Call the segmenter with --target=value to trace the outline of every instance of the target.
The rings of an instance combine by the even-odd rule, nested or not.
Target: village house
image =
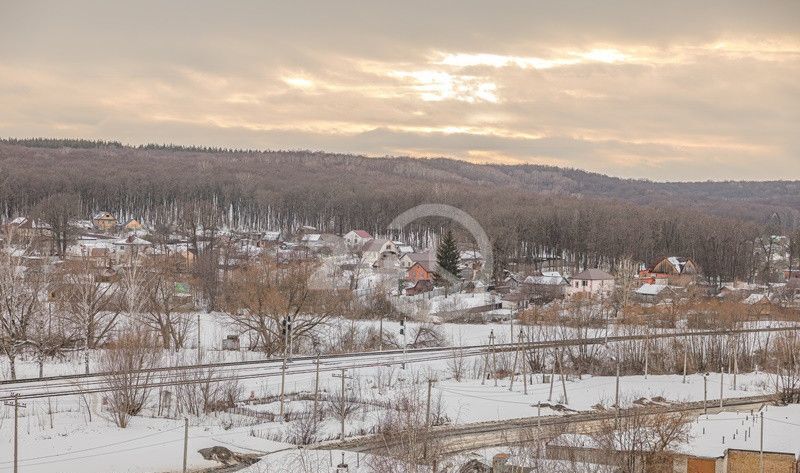
[[[260,248],[270,248],[275,246],[280,243],[282,235],[280,231],[265,231],[258,239],[256,245]]]
[[[28,240],[51,236],[51,231],[50,226],[43,222],[27,217],[17,217],[6,224],[5,229],[6,238],[11,241]]]
[[[520,288],[521,292],[528,295],[530,300],[534,302],[543,303],[549,302],[555,299],[562,298],[566,293],[570,286],[566,278],[563,277],[560,272],[554,271],[545,271],[538,274],[527,276],[521,283]]]
[[[591,268],[581,272],[571,277],[569,281],[570,285],[568,292],[569,295],[582,294],[592,295],[604,297],[610,295],[614,288],[614,277],[610,274],[604,271],[595,268]]]
[[[102,231],[107,232],[116,229],[118,223],[116,217],[109,212],[104,211],[98,213],[93,216],[92,221],[95,227]]]
[[[433,281],[435,277],[435,263],[432,264],[428,262],[417,262],[409,268],[406,274],[406,280],[415,283],[419,281]]]
[[[368,232],[364,230],[359,229],[357,230],[352,230],[347,233],[343,236],[345,243],[351,248],[359,248],[365,244],[365,243],[373,238]]]
[[[132,218],[120,225],[120,230],[124,232],[133,232],[145,229],[143,225],[138,219]]]
[[[428,252],[413,252],[404,254],[400,257],[400,261],[403,267],[408,269],[412,266],[417,262],[428,262],[435,261],[435,257],[432,253]]]
[[[386,239],[371,239],[365,243],[362,254],[362,262],[366,265],[371,266],[380,259],[385,252],[392,252],[397,254],[397,249],[396,245],[393,241]]]
[[[665,284],[685,286],[694,281],[699,274],[699,268],[691,258],[675,256],[670,256],[658,260],[649,267],[640,271],[639,276],[643,283],[656,284]]]

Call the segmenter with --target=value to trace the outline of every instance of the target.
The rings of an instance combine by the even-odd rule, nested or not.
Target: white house
[[[360,247],[368,241],[372,239],[372,237],[369,233],[364,230],[352,230],[343,236],[346,244],[351,247]]]
[[[604,271],[598,269],[592,268],[579,273],[570,278],[570,286],[568,294],[572,295],[582,293],[591,295],[606,296],[610,295],[614,288],[614,277],[610,274]]]
[[[383,256],[385,252],[398,253],[396,245],[393,241],[386,239],[372,239],[367,241],[363,249],[362,261],[367,265],[371,266],[384,256]]]

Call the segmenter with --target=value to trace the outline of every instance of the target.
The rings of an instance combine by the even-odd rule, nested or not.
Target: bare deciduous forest
[[[486,228],[494,242],[499,269],[510,256],[521,260],[543,255],[565,256],[577,266],[611,265],[628,256],[645,262],[666,254],[686,254],[698,262],[710,280],[751,279],[754,273],[753,244],[758,235],[796,229],[800,216],[800,181],[748,182],[662,183],[614,178],[578,170],[532,165],[482,165],[447,159],[378,158],[307,151],[262,151],[149,145],[130,148],[119,143],[81,140],[11,139],[0,141],[0,202],[6,218],[29,213],[53,194],[77,196],[83,216],[99,210],[110,210],[122,218],[138,217],[156,226],[178,224],[186,205],[200,203],[217,214],[214,220],[230,227],[255,230],[292,229],[305,224],[338,234],[357,227],[380,234],[397,214],[418,204],[434,202],[453,205],[470,213]]]

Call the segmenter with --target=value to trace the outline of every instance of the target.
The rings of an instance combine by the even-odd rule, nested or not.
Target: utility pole
[[[314,423],[316,424],[319,418],[318,414],[319,394],[320,368],[320,357],[318,352],[315,361],[315,377],[314,400],[313,412],[314,418]]]
[[[724,399],[724,390],[723,392],[724,386],[723,382],[724,372],[724,368],[721,368],[720,373],[720,392],[719,407],[721,408],[723,407]]]
[[[402,336],[403,352],[403,356],[401,364],[401,369],[405,370],[406,365],[407,343],[406,327],[405,321],[406,323],[406,316],[404,312],[402,318],[400,322],[401,327],[400,330],[400,335]]]
[[[558,363],[561,381],[564,399],[564,404],[568,404],[567,391],[566,389],[565,378],[563,367],[562,359],[563,353],[558,358]]]
[[[520,331],[519,340],[521,341],[522,359],[522,369],[523,385],[524,395],[528,395],[527,363],[527,359],[526,355],[527,347],[524,343],[524,332],[521,328]]]
[[[201,319],[199,311],[197,314],[196,326],[197,324],[197,364],[201,364],[202,357],[201,350]]]
[[[551,372],[550,383],[549,390],[548,401],[552,401],[552,397],[554,384],[555,371],[556,367],[556,359],[558,350],[555,347],[553,358]]]
[[[615,428],[618,428],[619,424],[620,404],[620,398],[619,400],[620,392],[620,365],[619,352],[617,349],[617,356],[615,357],[616,363],[616,370],[615,393]]]
[[[704,404],[703,406],[704,412],[702,413],[707,414],[707,383],[709,374],[705,373],[703,376],[704,382]]]
[[[284,354],[284,358],[281,369],[281,377],[280,400],[280,417],[282,421],[284,416],[285,410],[284,411],[285,398],[285,376],[287,364],[286,361],[286,357]]]
[[[764,473],[764,464],[763,455],[764,449],[763,445],[764,437],[764,414],[763,409],[760,413],[760,452],[759,459],[760,469],[760,473]]]
[[[382,313],[380,318],[379,325],[379,351],[383,351],[383,319],[384,317]]]
[[[734,347],[733,373],[733,390],[735,391],[737,388],[738,363],[738,337],[736,337],[736,343]]]
[[[492,359],[492,379],[493,377],[495,387],[498,385],[496,367],[496,353],[494,349],[494,343],[495,337],[493,329],[491,329],[489,337],[489,342]]]
[[[184,421],[184,438],[183,461],[183,465],[182,472],[185,473],[187,472],[188,448],[188,438],[189,420],[185,416]]]
[[[423,459],[428,460],[428,448],[430,436],[430,421],[431,399],[432,385],[435,381],[432,379],[428,379],[426,409],[425,425],[426,433],[423,450]]]
[[[649,365],[649,344],[647,338],[645,341],[645,356],[644,373],[644,377],[645,381],[648,377]]]
[[[515,350],[513,363],[509,386],[509,391],[513,391],[513,387],[516,374],[517,366],[519,355],[520,348],[519,343]],[[511,343],[514,344],[514,333],[512,329],[511,336]],[[512,327],[513,325],[513,319],[512,321]]]
[[[14,406],[14,428],[13,451],[13,473],[18,473],[18,431],[19,409],[20,407],[25,408],[26,406],[25,404],[19,402],[19,393],[12,394],[14,398],[13,402],[7,402],[3,403],[7,406]]]
[[[684,347],[683,360],[683,378],[682,383],[686,385],[687,367],[687,359],[688,347],[685,343]]]
[[[347,368],[341,368],[341,375],[334,374],[331,376],[341,378],[341,391],[340,408],[341,426],[340,441],[344,443],[345,435],[345,428],[346,406],[346,379],[352,378],[346,375]]]

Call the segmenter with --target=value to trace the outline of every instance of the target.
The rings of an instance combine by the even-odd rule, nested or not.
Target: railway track
[[[596,412],[584,412],[559,416],[530,417],[459,425],[449,425],[432,427],[429,433],[422,431],[417,432],[417,441],[427,436],[435,441],[437,454],[446,455],[468,452],[477,449],[512,445],[532,441],[538,438],[550,438],[562,433],[569,427],[572,433],[590,433],[604,427],[618,415],[615,410]],[[763,395],[723,400],[723,407],[719,407],[719,400],[709,400],[707,406],[701,401],[661,406],[633,407],[620,410],[619,414],[620,418],[630,417],[636,415],[656,415],[685,413],[696,417],[703,414],[705,408],[710,413],[733,410],[756,409],[768,403],[774,402],[774,395]],[[312,447],[316,449],[340,449],[389,456],[403,447],[403,441],[392,436],[376,435],[350,438],[343,441],[334,441],[318,444]]]
[[[405,350],[397,349],[375,352],[359,352],[319,356],[320,372],[331,372],[343,369],[356,370],[370,367],[425,363],[451,358],[455,354],[466,357],[482,355],[490,351],[505,352],[523,349],[543,349],[604,344],[649,339],[682,338],[753,333],[786,332],[800,330],[800,325],[730,330],[670,332],[638,335],[613,335],[580,339],[547,340],[489,345],[470,345],[466,346],[415,348]],[[283,358],[228,362],[147,368],[130,373],[147,377],[147,387],[161,387],[208,382],[210,374],[215,381],[245,380],[281,376]],[[119,374],[109,372],[63,375],[38,378],[0,381],[0,401],[10,400],[17,396],[22,399],[68,396],[102,392],[110,390],[108,379]],[[293,375],[315,373],[317,356],[296,356],[287,364],[286,375]]]

